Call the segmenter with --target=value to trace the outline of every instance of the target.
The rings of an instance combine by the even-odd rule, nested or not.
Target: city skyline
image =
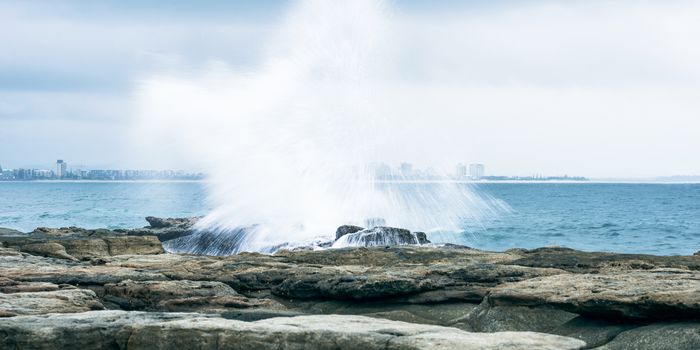
[[[700,5],[689,1],[648,2],[616,1],[558,2],[553,0],[431,3],[400,0],[392,2],[383,40],[377,60],[393,63],[387,66],[370,67],[371,84],[379,102],[375,111],[396,127],[385,134],[391,138],[383,148],[375,149],[381,158],[396,164],[406,159],[423,167],[436,160],[447,168],[466,159],[478,159],[495,172],[506,174],[548,173],[553,174],[574,173],[592,177],[638,177],[700,174],[700,138],[696,137],[700,104],[700,51],[695,44],[700,25],[692,15],[698,12]],[[61,1],[7,1],[0,2],[1,41],[7,54],[0,59],[0,137],[7,146],[0,148],[0,160],[17,167],[42,167],[42,158],[79,159],[98,168],[128,167],[199,168],[196,157],[187,157],[165,146],[177,141],[136,132],[139,116],[135,114],[141,84],[153,77],[197,77],[212,72],[252,72],[266,65],[265,57],[279,49],[272,44],[279,22],[296,3],[288,1],[258,2],[218,2],[198,5],[164,6],[100,1],[100,6],[76,0]],[[421,135],[421,142],[400,142]],[[155,145],[142,145],[152,138]]]

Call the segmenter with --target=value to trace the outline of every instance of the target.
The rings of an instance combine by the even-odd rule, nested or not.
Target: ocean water
[[[480,222],[464,221],[464,232],[455,233],[435,232],[428,234],[433,242],[455,242],[482,249],[503,250],[514,247],[532,248],[548,245],[557,245],[586,250],[660,254],[664,255],[689,254],[700,250],[700,184],[616,184],[594,183],[487,183],[474,186],[478,192],[505,202],[510,209]],[[40,226],[58,227],[67,226],[122,228],[132,228],[146,225],[144,217],[149,215],[170,217],[204,215],[212,209],[207,202],[203,182],[0,182],[0,226],[28,231]]]

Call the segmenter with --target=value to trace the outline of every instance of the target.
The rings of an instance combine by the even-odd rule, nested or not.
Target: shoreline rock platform
[[[5,229],[0,236],[0,349],[359,349],[699,349],[700,341],[700,256],[664,256],[586,252],[557,247],[490,252],[457,245],[408,244],[428,240],[423,236],[393,228],[340,227],[337,238],[355,233],[364,246],[326,249],[281,249],[273,254],[239,253],[227,256],[214,256],[167,253],[163,244],[191,236],[197,219],[170,219],[150,218],[148,227],[132,230],[90,230],[72,227],[58,229],[40,228],[28,234]],[[363,244],[376,239],[381,245]]]

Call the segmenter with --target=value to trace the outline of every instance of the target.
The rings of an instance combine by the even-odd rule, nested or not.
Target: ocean
[[[515,247],[532,248],[550,245],[556,245],[591,251],[607,251],[666,255],[691,254],[700,250],[700,184],[633,184],[611,183],[485,183],[474,185],[477,192],[504,201],[510,209],[496,216],[477,222],[465,222],[462,233],[430,233],[428,238],[435,242],[453,242],[488,250],[504,250]],[[55,227],[74,226],[93,228],[132,228],[146,225],[144,217],[149,215],[172,217],[204,215],[212,209],[206,199],[205,184],[200,182],[0,182],[0,226],[28,232],[39,226]]]

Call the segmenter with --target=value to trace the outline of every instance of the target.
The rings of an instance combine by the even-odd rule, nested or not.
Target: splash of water
[[[251,71],[237,71],[219,62],[201,73],[185,76],[152,76],[142,83],[137,94],[139,128],[159,143],[170,145],[174,154],[198,160],[209,175],[208,193],[215,209],[198,224],[199,229],[213,234],[187,243],[179,250],[218,254],[240,251],[268,251],[282,244],[331,237],[339,224],[362,224],[367,218],[380,217],[389,225],[424,231],[458,229],[462,220],[476,220],[495,211],[487,198],[477,195],[468,187],[447,182],[428,185],[405,185],[377,184],[368,163],[390,155],[392,149],[408,142],[420,142],[421,134],[410,140],[393,135],[402,126],[377,92],[382,71],[388,63],[390,9],[382,2],[370,0],[323,1],[301,1],[291,11],[270,43],[263,63]],[[427,118],[431,116],[410,116],[414,118]]]

